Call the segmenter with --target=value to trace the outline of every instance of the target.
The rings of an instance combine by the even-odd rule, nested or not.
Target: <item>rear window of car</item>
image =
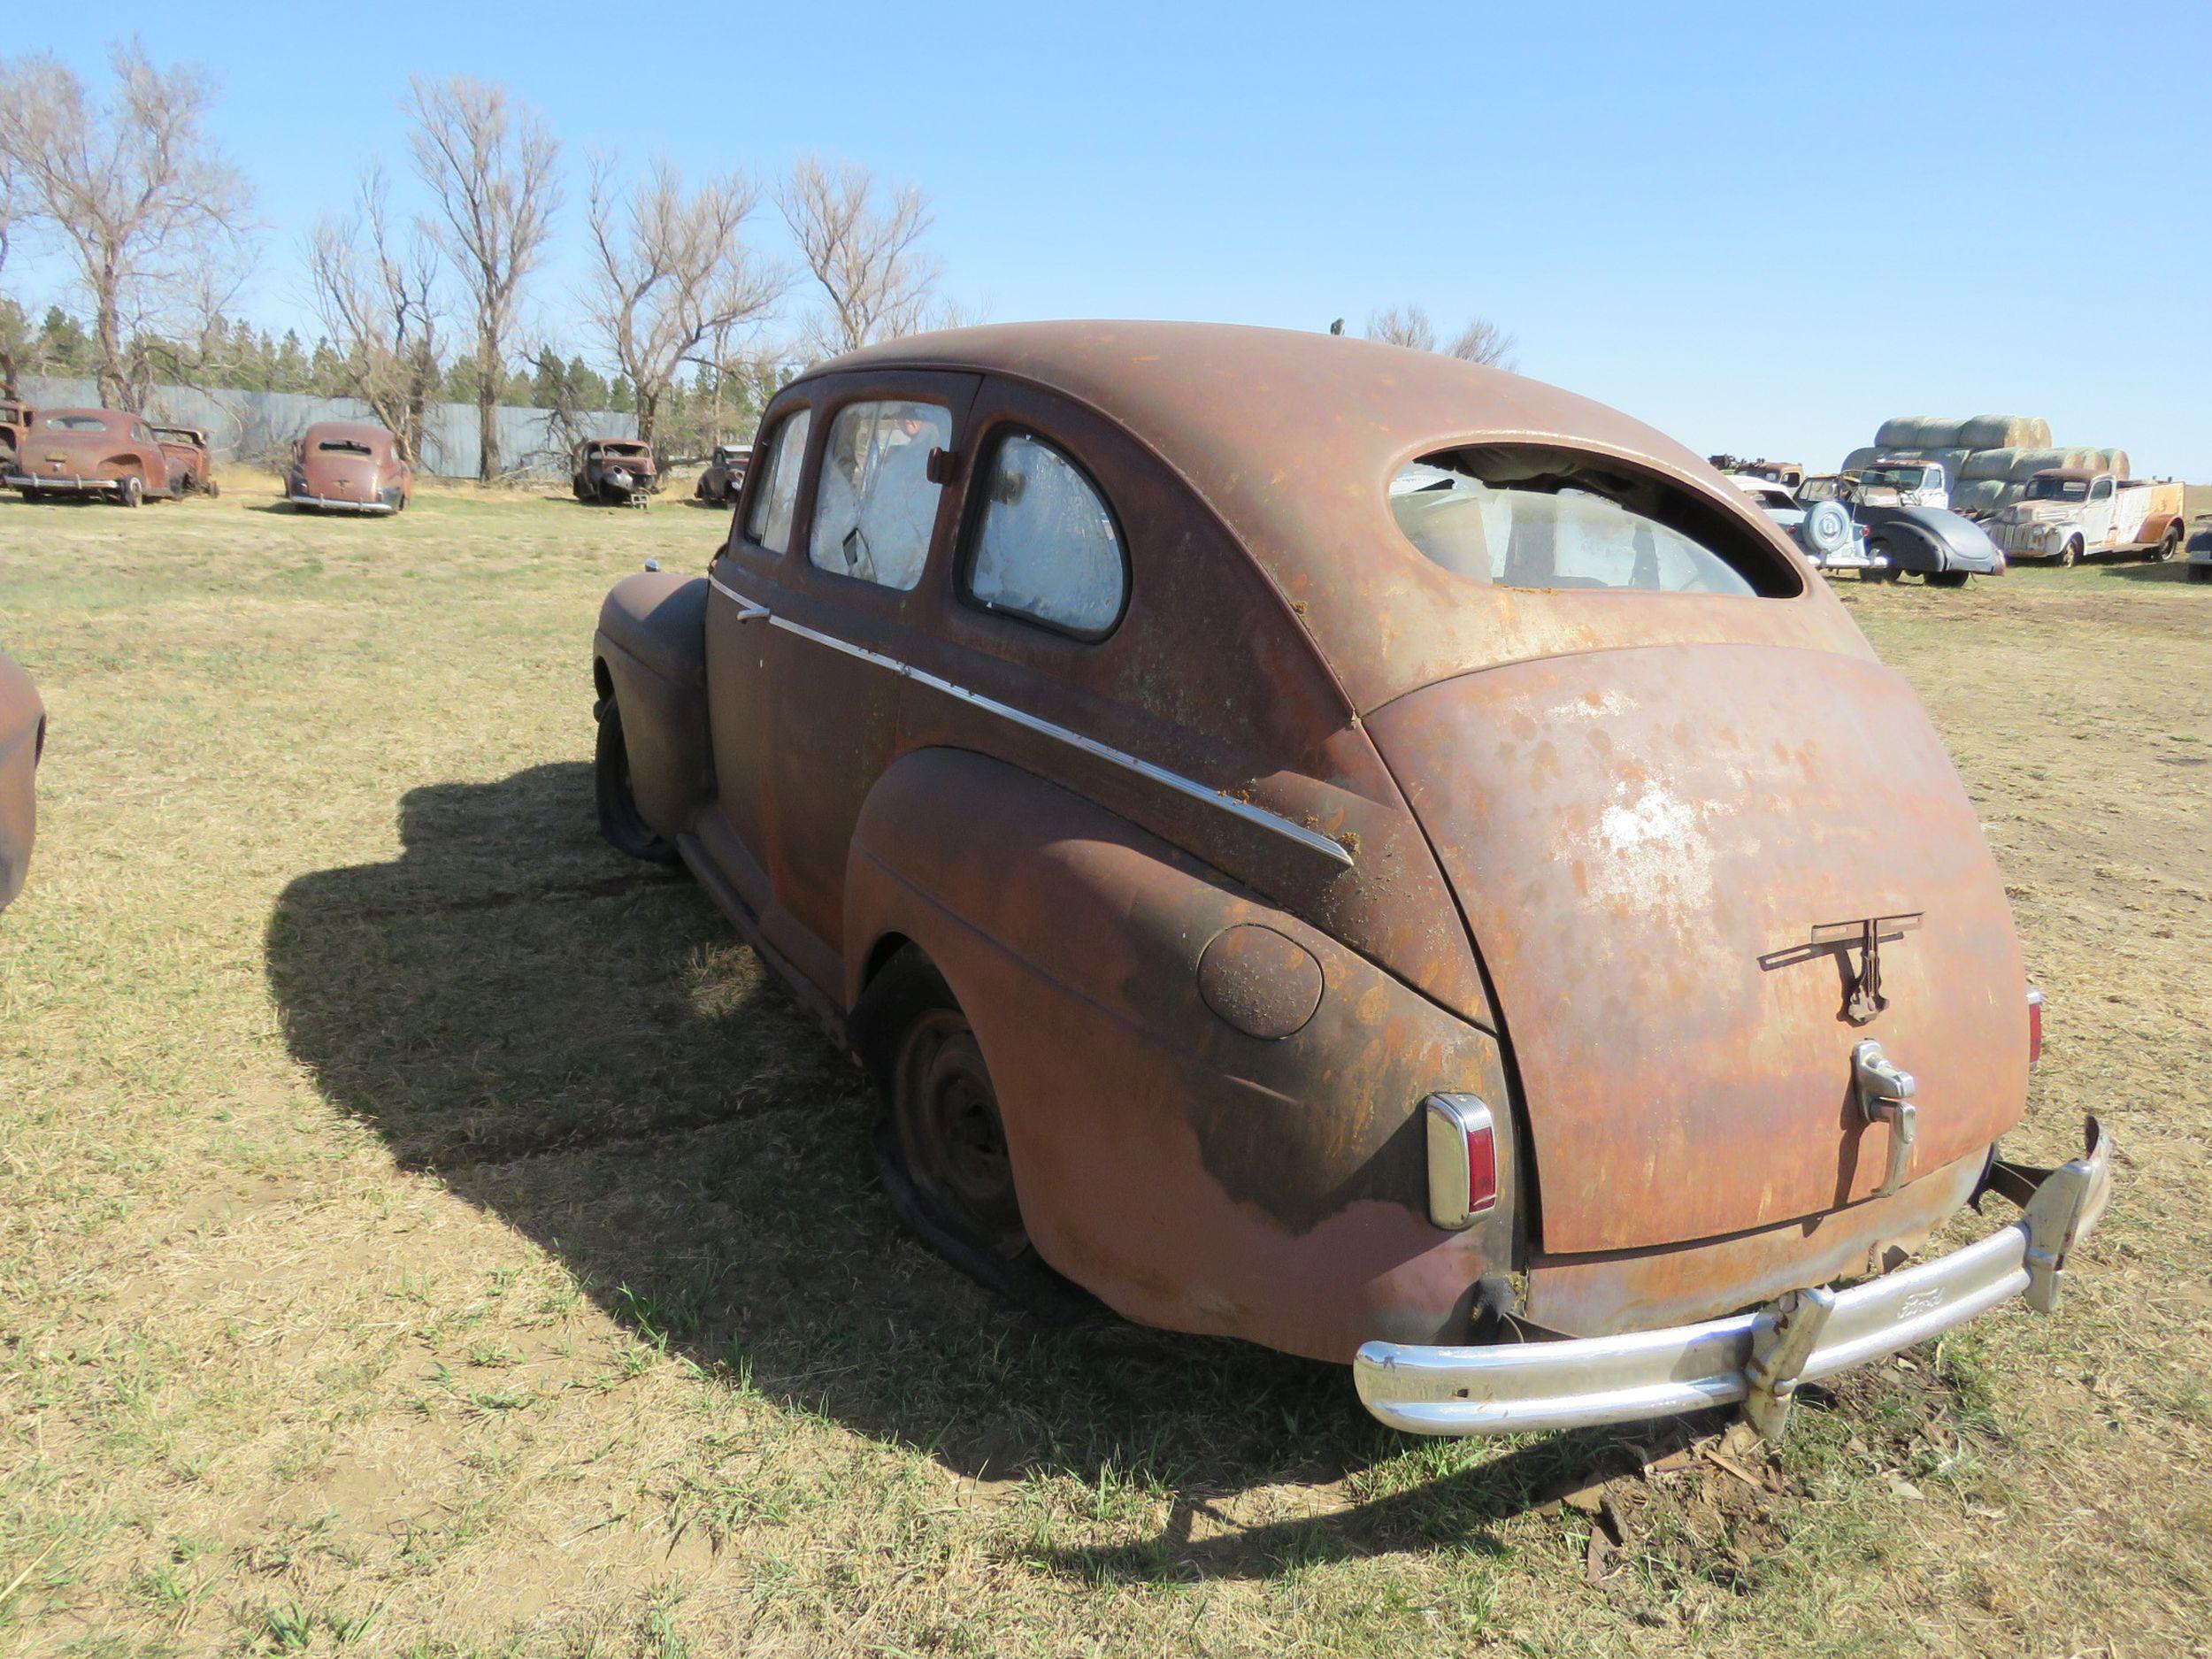
[[[1421,555],[1456,575],[1483,585],[1535,589],[1602,589],[1745,596],[1785,596],[1803,591],[1801,582],[1784,558],[1724,511],[1678,487],[1598,457],[1534,446],[1474,446],[1431,454],[1401,469],[1389,485],[1388,503],[1399,530]]]
[[[373,451],[368,444],[356,440],[328,440],[319,442],[317,448],[320,452],[348,454],[367,457],[372,455]]]
[[[58,415],[48,417],[44,423],[49,429],[74,432],[105,432],[110,429],[108,421],[100,417],[88,415]]]

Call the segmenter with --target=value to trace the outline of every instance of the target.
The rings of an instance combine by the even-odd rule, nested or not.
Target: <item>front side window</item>
[[[1118,532],[1102,497],[1069,457],[1041,439],[1017,433],[998,443],[985,485],[983,510],[977,524],[964,585],[967,595],[984,606],[1090,639],[1110,633],[1121,614],[1127,590],[1127,568]]]
[[[849,404],[834,419],[822,457],[809,550],[810,562],[822,569],[902,591],[916,588],[924,571],[942,488],[928,477],[930,452],[950,447],[950,411],[940,405],[911,400],[883,400]]]
[[[810,410],[803,408],[783,419],[772,441],[769,471],[749,503],[746,537],[768,550],[780,554],[788,551],[802,465],[810,424]]]
[[[2108,479],[2100,479],[2095,481],[2091,488],[2089,499],[2093,501],[2101,501],[2108,498],[2115,493],[2112,480]]]
[[[1734,561],[1657,515],[1672,516],[1664,487],[1586,465],[1563,451],[1475,449],[1433,456],[1403,468],[1390,485],[1389,505],[1399,529],[1421,554],[1448,571],[1477,583],[1523,588],[1588,588],[1742,595],[1794,593],[1799,586],[1770,559],[1749,549]]]

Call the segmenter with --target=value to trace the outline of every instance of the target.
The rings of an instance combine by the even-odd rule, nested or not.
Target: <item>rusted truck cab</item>
[[[203,494],[211,498],[220,495],[219,483],[212,475],[212,457],[208,431],[200,428],[179,426],[153,426],[149,428],[164,452],[178,495]]]
[[[659,488],[657,465],[649,445],[630,439],[591,439],[577,444],[572,458],[572,488],[579,502],[626,505],[641,509],[649,506],[651,494]]]
[[[859,351],[794,381],[768,408],[730,538],[701,577],[634,575],[607,596],[593,645],[602,827],[626,852],[682,863],[879,1081],[886,1192],[920,1236],[979,1277],[1012,1286],[1048,1267],[1136,1320],[1352,1363],[1368,1408],[1401,1428],[1453,1434],[1638,1418],[1735,1400],[1777,1430],[1796,1383],[1909,1343],[2022,1290],[2047,1305],[2068,1248],[2105,1202],[2108,1141],[2054,1174],[2004,1164],[1995,1144],[2022,1117],[2037,1019],[1998,875],[1961,783],[1924,712],[1786,536],[1696,456],[1614,411],[1507,373],[1365,342],[1258,329],[1067,323],[964,330]],[[1989,1189],[2028,1207],[1972,1250],[1870,1278]]]
[[[103,498],[134,509],[147,500],[175,499],[180,495],[170,457],[142,417],[124,411],[98,409],[39,410],[7,472],[4,482],[28,500],[48,497]]]
[[[28,404],[14,401],[0,401],[0,477],[16,470],[16,458],[25,435],[35,419],[35,411]]]
[[[0,909],[4,909],[19,894],[27,877],[35,832],[35,775],[43,750],[47,726],[44,707],[28,674],[4,653],[0,653]]]

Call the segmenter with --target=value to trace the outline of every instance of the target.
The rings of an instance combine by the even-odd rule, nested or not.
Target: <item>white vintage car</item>
[[[2185,534],[2183,486],[2170,480],[2126,480],[2082,468],[2050,468],[2033,474],[2020,499],[1991,517],[1985,526],[2009,559],[2051,558],[2069,567],[2090,553],[2147,552],[2156,560],[2169,559],[2181,548]]]

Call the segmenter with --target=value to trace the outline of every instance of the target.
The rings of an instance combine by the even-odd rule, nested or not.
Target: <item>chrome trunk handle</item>
[[[1916,1079],[1886,1058],[1878,1041],[1870,1040],[1860,1041],[1853,1050],[1854,1079],[1858,1102],[1867,1123],[1885,1122],[1889,1127],[1888,1160],[1885,1179],[1874,1195],[1886,1196],[1897,1192],[1907,1178],[1916,1133],[1916,1110],[1910,1099],[1916,1088]]]

